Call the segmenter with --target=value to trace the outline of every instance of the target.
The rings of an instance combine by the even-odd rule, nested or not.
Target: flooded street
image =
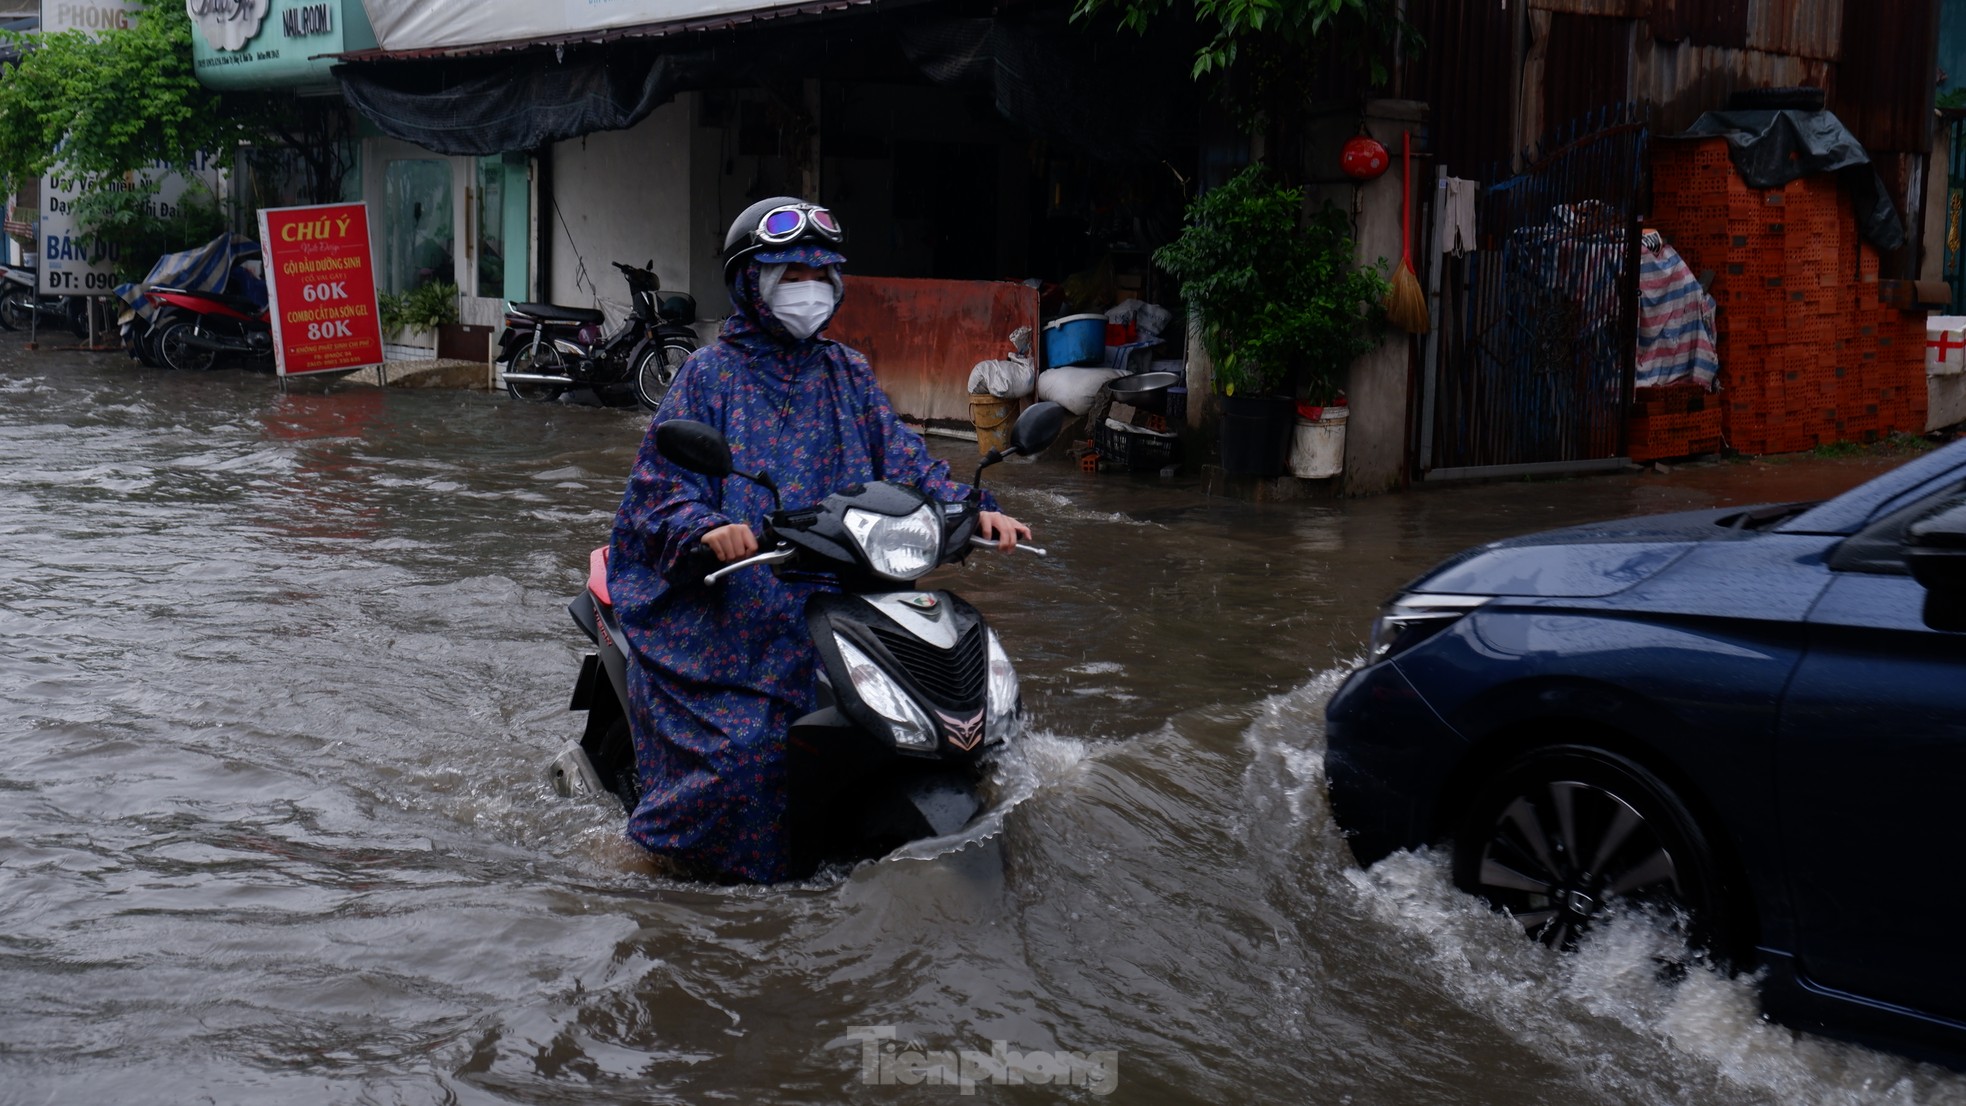
[[[1966,1077],[1761,1022],[1748,980],[1659,980],[1652,955],[1665,937],[1633,921],[1564,958],[1450,889],[1441,857],[1404,855],[1359,873],[1329,817],[1320,774],[1323,703],[1362,651],[1377,601],[1441,557],[1474,542],[1600,517],[1828,495],[1890,465],[1878,459],[1735,463],[1562,481],[1439,488],[1361,501],[1256,505],[1202,496],[1199,479],[1085,474],[1062,462],[1000,465],[987,478],[1009,512],[1033,525],[1050,558],[980,556],[940,579],[989,614],[1019,667],[1034,737],[998,766],[997,809],[978,831],[793,888],[715,889],[658,880],[622,840],[619,806],[554,796],[545,768],[581,721],[565,709],[586,643],[565,612],[606,532],[646,419],[634,411],[528,406],[489,393],[278,386],[269,376],[142,371],[119,355],[27,350],[0,334],[0,619],[0,1102],[383,1103],[960,1102],[961,1086],[906,1084],[905,1050],[1022,1054],[1062,1085],[972,1086],[1000,1101],[1403,1103],[1966,1103]],[[974,463],[972,443],[938,442],[959,467]]]

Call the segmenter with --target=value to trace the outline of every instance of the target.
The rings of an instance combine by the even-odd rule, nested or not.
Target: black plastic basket
[[[1112,427],[1103,422],[1095,428],[1095,448],[1102,464],[1134,472],[1157,470],[1176,462],[1178,453],[1178,439],[1142,432],[1123,430]]]

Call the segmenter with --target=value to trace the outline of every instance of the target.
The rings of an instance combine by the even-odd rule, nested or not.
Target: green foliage
[[[459,287],[451,283],[427,283],[404,293],[380,293],[378,299],[378,315],[384,334],[394,334],[404,330],[434,330],[436,326],[457,323]]]
[[[1301,106],[1322,58],[1335,55],[1357,63],[1363,85],[1382,88],[1389,79],[1388,59],[1417,48],[1421,39],[1403,17],[1397,0],[1075,0],[1073,21],[1091,20],[1103,13],[1111,15],[1121,27],[1144,35],[1156,22],[1187,16],[1207,38],[1195,55],[1190,77],[1197,81],[1214,79],[1227,107],[1248,125],[1266,114]]]
[[[1154,253],[1155,264],[1181,280],[1183,297],[1200,316],[1203,342],[1215,364],[1216,385],[1226,394],[1261,394],[1290,390],[1318,403],[1334,398],[1350,361],[1375,347],[1389,283],[1379,271],[1354,264],[1354,246],[1344,214],[1329,205],[1305,220],[1303,192],[1277,182],[1260,162],[1190,203],[1180,236]]]
[[[1935,107],[1941,110],[1966,108],[1966,88],[1954,88],[1938,93],[1935,98]]]
[[[194,166],[206,155],[227,153],[240,142],[262,139],[276,110],[271,97],[220,94],[198,83],[193,71],[190,23],[182,0],[147,0],[132,28],[92,34],[77,30],[53,34],[0,34],[23,56],[0,76],[0,174],[17,181],[40,176],[58,164],[84,180],[118,179],[157,162],[180,168]]]
[[[158,203],[155,187],[100,189],[81,196],[76,203],[76,220],[83,229],[119,247],[118,280],[128,282],[141,280],[161,255],[206,244],[227,228],[218,197],[198,178],[190,178],[193,182],[173,208]]]

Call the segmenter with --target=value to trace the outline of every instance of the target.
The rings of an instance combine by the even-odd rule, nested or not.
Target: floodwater
[[[723,889],[664,882],[621,840],[618,808],[552,794],[545,768],[580,723],[565,707],[584,644],[564,610],[607,526],[645,420],[632,411],[526,406],[486,393],[280,387],[268,376],[147,372],[111,355],[22,350],[18,335],[0,338],[0,1102],[437,1103],[947,1102],[974,1093],[1014,1102],[1611,1103],[1966,1102],[1966,1077],[1763,1023],[1748,980],[1659,978],[1660,934],[1634,920],[1561,957],[1450,889],[1439,856],[1408,854],[1357,872],[1330,819],[1320,777],[1322,704],[1361,652],[1376,601],[1431,563],[1467,543],[1595,517],[1828,494],[1860,481],[1882,461],[1728,464],[1574,480],[1436,489],[1356,502],[1256,505],[1203,497],[1195,480],[1086,474],[1063,463],[1002,465],[991,479],[1008,510],[1035,525],[1050,558],[980,556],[946,581],[988,611],[1020,666],[1035,736],[999,766],[999,806],[979,831],[793,888]],[[922,1081],[912,1051],[952,1065]]]

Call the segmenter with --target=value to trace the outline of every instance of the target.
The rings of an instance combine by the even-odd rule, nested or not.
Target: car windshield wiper
[[[1747,509],[1733,515],[1725,516],[1717,520],[1718,524],[1737,531],[1758,531],[1800,514],[1818,505],[1818,500],[1784,504],[1771,504]]]

